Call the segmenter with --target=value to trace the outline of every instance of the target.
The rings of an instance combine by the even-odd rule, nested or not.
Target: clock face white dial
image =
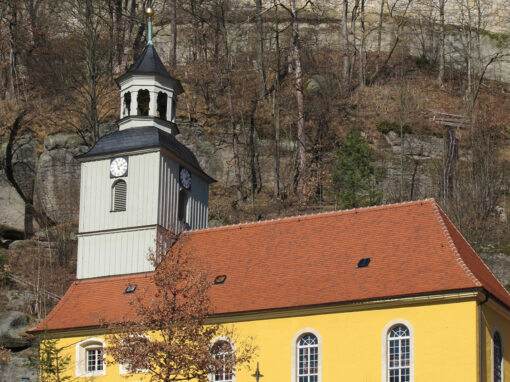
[[[128,168],[128,164],[126,159],[122,157],[120,157],[111,161],[110,170],[112,176],[115,177],[120,177],[126,174]]]
[[[182,186],[186,189],[190,189],[191,187],[191,174],[187,169],[183,168],[181,168],[180,173],[180,181]]]

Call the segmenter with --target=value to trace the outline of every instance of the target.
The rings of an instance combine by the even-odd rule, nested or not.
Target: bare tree
[[[297,111],[297,118],[296,122],[297,128],[297,139],[298,143],[297,154],[297,163],[296,186],[299,202],[304,202],[306,198],[306,138],[304,124],[305,124],[304,115],[304,101],[303,78],[303,73],[301,55],[301,43],[299,31],[299,24],[298,15],[300,10],[307,6],[308,2],[299,10],[295,0],[289,0],[289,7],[281,3],[279,5],[288,12],[291,19],[293,63],[295,75],[295,88]]]
[[[376,69],[367,82],[373,83],[378,77],[388,64],[397,47],[398,47],[403,35],[407,21],[407,15],[413,0],[391,0],[393,1],[387,0],[388,16],[392,19],[393,33],[393,40],[385,59],[382,64],[377,66],[377,71]]]
[[[107,337],[107,352],[113,359],[114,363],[124,364],[131,373],[145,369],[152,382],[162,382],[195,380],[203,382],[207,381],[210,374],[220,370],[227,370],[233,374],[251,360],[255,350],[250,339],[237,339],[235,351],[230,344],[218,343],[214,346],[225,345],[220,348],[211,347],[213,339],[221,335],[232,339],[236,338],[235,328],[211,324],[205,321],[213,311],[208,292],[212,284],[206,269],[200,266],[200,260],[194,257],[186,245],[188,238],[170,235],[164,239],[169,247],[165,251],[162,246],[158,251],[164,251],[164,258],[156,253],[152,254],[151,259],[157,267],[153,277],[154,287],[140,293],[132,301],[135,312],[134,317],[126,318],[121,322],[106,322],[106,327],[113,333]],[[224,353],[219,357],[219,351]]]

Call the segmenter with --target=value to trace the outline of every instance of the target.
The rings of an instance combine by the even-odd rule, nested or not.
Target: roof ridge
[[[499,279],[492,271],[487,265],[477,252],[471,245],[461,232],[456,226],[442,209],[441,210],[445,218],[449,221],[452,226],[473,252],[474,253],[480,258],[481,262],[485,268],[485,269],[489,271],[491,275],[508,294],[510,294],[507,289],[501,282]]]
[[[344,215],[362,212],[370,212],[387,209],[405,207],[413,205],[428,203],[436,203],[434,198],[427,198],[418,200],[387,204],[341,210],[337,210],[322,212],[298,215],[284,217],[257,221],[249,222],[245,222],[201,229],[197,229],[186,231],[186,234],[192,233],[193,234],[215,232],[213,231],[228,230],[238,228],[240,229],[245,228],[251,228],[262,225],[291,222],[305,220],[310,220],[315,218]]]
[[[73,282],[73,283],[77,283],[102,282],[110,282],[117,281],[121,279],[145,278],[150,276],[150,275],[154,273],[154,271],[147,271],[149,272],[144,272],[128,274],[113,275],[107,276],[98,277],[82,279],[78,279]]]
[[[484,286],[481,282],[467,265],[462,258],[456,246],[446,225],[443,217],[441,213],[442,210],[438,204],[434,201],[433,206],[434,212],[445,236],[449,246],[456,260],[460,267],[473,282],[477,286]],[[465,240],[463,236],[461,237]]]

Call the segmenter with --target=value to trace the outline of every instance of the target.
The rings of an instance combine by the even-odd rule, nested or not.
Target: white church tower
[[[118,122],[119,130],[100,139],[90,151],[78,157],[81,163],[80,214],[79,225],[77,279],[146,272],[154,269],[146,257],[150,249],[154,249],[157,237],[166,230],[177,232],[189,229],[206,228],[208,219],[208,194],[209,184],[215,181],[202,170],[193,153],[175,138],[179,131],[175,121],[175,115],[178,95],[183,92],[182,84],[170,75],[161,61],[151,41],[151,20],[152,12],[149,7],[147,14],[149,21],[148,43],[141,55],[125,74],[117,79],[121,97],[121,118]]]

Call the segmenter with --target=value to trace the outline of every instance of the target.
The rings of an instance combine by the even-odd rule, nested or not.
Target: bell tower
[[[172,77],[163,64],[152,42],[151,24],[152,10],[148,7],[148,43],[140,56],[127,72],[116,79],[120,90],[120,118],[117,123],[119,130],[100,139],[90,151],[78,157],[81,163],[80,214],[79,224],[77,278],[81,279],[152,271],[153,267],[147,258],[149,251],[154,250],[158,236],[168,229],[176,233],[184,230],[207,228],[209,184],[215,181],[204,172],[194,154],[175,137],[180,133],[175,121],[178,95],[184,91],[179,80]]]

